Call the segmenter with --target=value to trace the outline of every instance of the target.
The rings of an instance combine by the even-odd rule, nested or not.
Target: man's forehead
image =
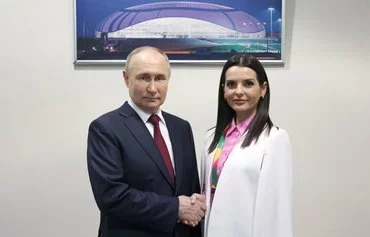
[[[154,52],[158,55],[152,54],[150,53],[152,52],[147,52],[150,54],[142,54],[141,52],[137,54],[133,55],[135,57],[132,57],[129,70],[144,73],[164,74],[168,76],[169,74],[169,65],[168,61],[164,58],[164,56],[159,53],[155,51]]]
[[[153,49],[149,48],[145,49],[144,49],[138,52],[133,55],[132,56],[133,60],[135,58],[140,58],[148,56],[157,57],[163,57],[161,58],[165,59],[164,55],[157,51]]]

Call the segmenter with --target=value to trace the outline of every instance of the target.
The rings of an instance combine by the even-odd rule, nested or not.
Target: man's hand
[[[197,225],[201,220],[204,216],[206,211],[205,196],[203,195],[198,194],[194,193],[191,197],[184,196],[180,196],[178,197],[179,201],[179,219],[185,224],[193,226],[193,227]]]

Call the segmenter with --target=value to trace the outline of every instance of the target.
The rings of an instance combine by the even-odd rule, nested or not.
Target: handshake
[[[179,220],[180,221],[185,224],[188,225],[195,227],[201,220],[205,215],[205,213],[207,209],[206,204],[206,200],[205,196],[200,194],[194,193],[191,197],[185,196],[183,195],[178,197],[179,201],[179,212],[178,216]]]

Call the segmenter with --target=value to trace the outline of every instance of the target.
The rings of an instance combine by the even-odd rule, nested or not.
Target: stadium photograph
[[[118,0],[75,0],[75,62],[119,62],[124,61],[128,54],[135,48],[140,46],[149,45],[162,49],[169,57],[172,62],[223,62],[232,55],[239,52],[246,52],[252,54],[263,61],[282,62],[283,34],[283,0],[240,0],[228,1],[224,0],[186,1],[167,1],[139,0],[132,1]]]

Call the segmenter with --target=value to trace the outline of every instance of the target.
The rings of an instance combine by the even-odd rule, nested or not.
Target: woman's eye
[[[235,88],[236,84],[236,83],[232,81],[228,81],[227,83],[226,81],[226,87],[231,89],[234,88]]]
[[[251,81],[246,81],[244,84],[245,87],[251,87],[255,84]]]

